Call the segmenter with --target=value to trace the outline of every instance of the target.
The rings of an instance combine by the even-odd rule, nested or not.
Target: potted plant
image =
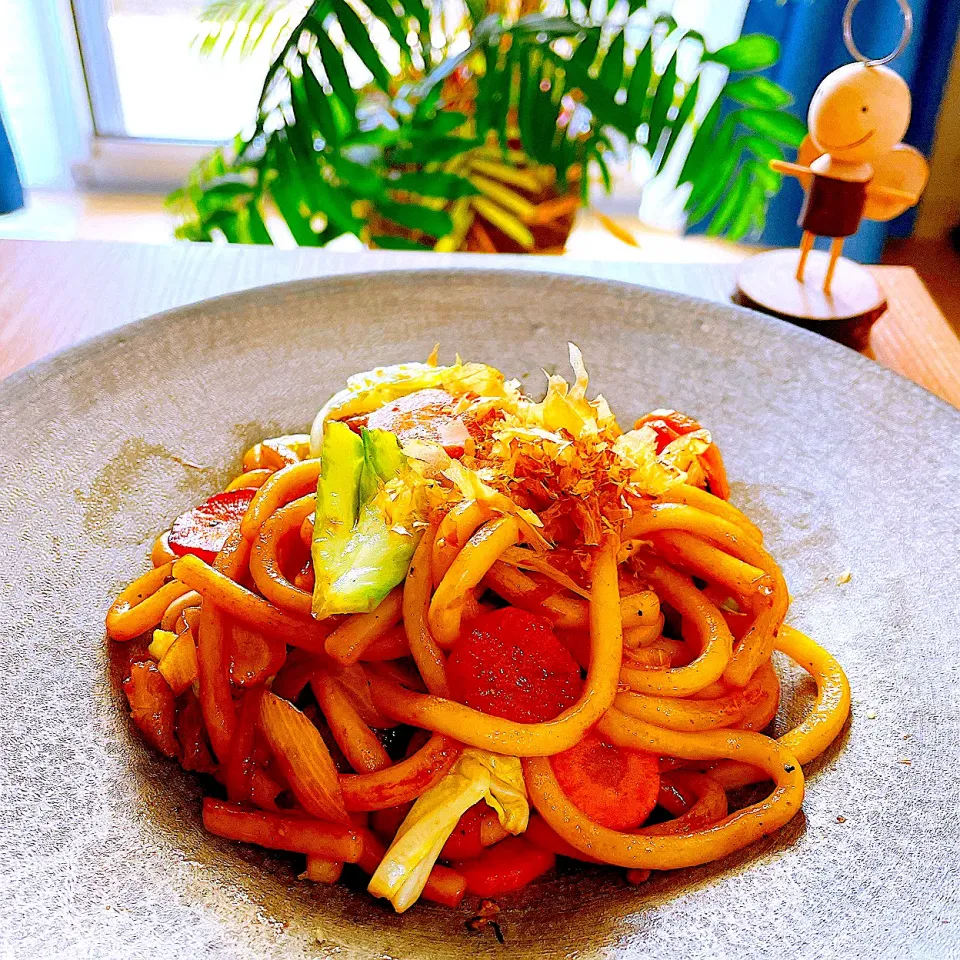
[[[755,33],[711,52],[699,33],[681,28],[670,14],[651,15],[644,0],[594,0],[588,10],[577,0],[550,0],[548,13],[527,1],[471,0],[457,17],[453,0],[427,6],[420,0],[215,0],[204,12],[202,50],[208,54],[270,41],[275,49],[251,129],[226,149],[216,149],[193,170],[187,184],[170,197],[181,239],[272,243],[266,213],[275,210],[297,244],[320,246],[343,234],[354,234],[371,246],[402,249],[553,252],[562,249],[578,206],[587,202],[592,180],[612,188],[611,160],[642,148],[656,173],[680,150],[687,150],[677,186],[689,191],[685,206],[691,223],[709,218],[707,232],[737,240],[761,228],[768,200],[781,184],[767,162],[799,144],[806,130],[786,109],[793,101],[784,89],[756,73],[780,55],[775,39]],[[729,71],[711,105],[700,94],[709,70]]]

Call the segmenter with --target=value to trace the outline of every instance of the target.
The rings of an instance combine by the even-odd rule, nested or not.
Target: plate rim
[[[815,349],[831,353],[853,369],[858,368],[863,375],[885,382],[904,394],[933,405],[960,422],[960,410],[919,383],[865,355],[817,333],[733,302],[715,300],[626,280],[597,277],[590,274],[477,265],[470,267],[402,267],[304,277],[227,292],[150,314],[82,339],[35,361],[0,380],[0,416],[8,416],[7,406],[24,384],[33,381],[38,385],[63,369],[64,365],[79,361],[107,346],[122,342],[131,334],[141,336],[145,329],[158,321],[171,322],[173,317],[221,307],[230,301],[255,299],[258,295],[292,293],[318,286],[356,285],[429,275],[433,278],[459,279],[480,277],[492,283],[498,278],[535,284],[539,281],[586,284],[666,298],[671,301],[722,309],[748,318],[778,339],[818,345]]]

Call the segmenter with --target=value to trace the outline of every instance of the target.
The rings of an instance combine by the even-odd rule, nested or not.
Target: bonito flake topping
[[[634,500],[658,496],[674,485],[700,480],[698,456],[712,443],[708,432],[702,429],[673,440],[658,456],[656,432],[648,426],[623,432],[604,397],[588,398],[588,373],[580,349],[571,342],[568,353],[574,376],[572,384],[559,375],[549,375],[546,393],[540,402],[523,395],[518,382],[485,365],[458,361],[449,368],[428,364],[400,364],[358,375],[324,407],[316,420],[341,419],[413,392],[441,385],[456,397],[456,412],[470,418],[471,425],[462,456],[454,462],[437,445],[415,441],[403,444],[404,453],[421,464],[426,473],[439,481],[432,493],[449,504],[464,499],[486,499],[494,509],[518,514],[531,540],[597,545],[605,528],[615,528],[631,515]]]

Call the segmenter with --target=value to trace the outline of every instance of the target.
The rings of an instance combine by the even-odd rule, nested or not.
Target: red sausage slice
[[[253,488],[240,488],[235,490],[216,494],[203,503],[178,517],[173,523],[168,540],[171,550],[180,557],[191,553],[208,563],[212,562],[230,535],[237,529],[257,490]]]

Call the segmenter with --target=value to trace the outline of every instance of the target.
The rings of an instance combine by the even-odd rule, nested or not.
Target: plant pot
[[[553,168],[516,163],[516,153],[512,163],[481,161],[476,168],[457,172],[472,178],[484,191],[478,197],[476,206],[466,200],[447,202],[445,209],[453,212],[457,204],[467,204],[470,223],[458,235],[444,240],[438,248],[446,252],[559,254],[563,252],[581,203],[579,180],[570,181],[564,191],[557,190]],[[403,227],[374,213],[370,217],[370,234],[381,242],[368,242],[371,247],[394,247],[385,238],[433,247],[434,240],[417,231]],[[404,196],[407,201],[415,201],[414,197]]]
[[[531,253],[545,255],[562,254],[573,227],[580,204],[579,190],[562,194],[551,187],[537,195],[525,194],[526,198],[536,205],[539,215],[537,220],[528,220],[527,225],[535,241],[534,249],[527,249],[482,216],[478,216],[467,235],[463,249],[469,252],[494,253]]]

